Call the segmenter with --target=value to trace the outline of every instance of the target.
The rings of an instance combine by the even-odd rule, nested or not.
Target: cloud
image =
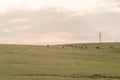
[[[23,22],[27,22],[29,20],[25,18],[17,18],[15,19],[9,20],[8,23],[16,23]]]
[[[72,11],[80,12],[78,13],[81,14],[79,13],[84,14],[88,13],[88,15],[91,11],[91,13],[95,13],[97,8],[97,10],[100,9],[101,9],[105,11],[107,10],[111,10],[118,11],[120,12],[119,7],[118,7],[120,3],[119,0],[91,0],[93,1],[89,0],[56,0],[58,1],[54,0],[0,0],[0,7],[1,11],[0,11],[1,13],[5,13],[12,10],[16,9],[29,10],[37,10],[42,9],[46,7],[59,7]]]
[[[24,34],[20,34],[16,36],[6,37],[0,37],[0,41],[3,43],[7,43],[20,44],[38,44],[36,45],[44,44],[42,45],[49,44],[56,44],[65,43],[69,43],[80,42],[76,40],[74,40],[74,39],[71,35],[71,34],[66,33],[62,32],[58,33],[60,32],[56,33],[58,32],[54,33],[42,34],[36,35],[38,36],[33,36]]]
[[[54,44],[61,43],[80,42],[93,42],[98,41],[98,32],[101,31],[103,36],[103,40],[106,41],[113,41],[118,40],[119,42],[120,38],[118,37],[120,34],[119,32],[120,28],[120,22],[119,24],[120,19],[120,15],[118,12],[108,11],[104,11],[98,14],[94,14],[76,15],[75,16],[76,12],[54,7],[49,7],[51,8],[46,8],[33,11],[34,10],[14,10],[7,13],[3,14],[0,15],[0,42],[3,43],[8,43],[27,44]],[[111,36],[111,35],[115,35],[116,36]],[[115,32],[117,33],[112,33]]]

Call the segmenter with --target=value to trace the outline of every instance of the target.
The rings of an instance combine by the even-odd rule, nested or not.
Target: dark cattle
[[[50,45],[46,45],[46,47],[50,47]]]
[[[65,48],[63,45],[62,48]]]
[[[110,48],[113,48],[113,46],[110,46]]]
[[[100,47],[96,47],[96,49],[100,49]]]
[[[87,49],[87,46],[85,46],[84,49]]]

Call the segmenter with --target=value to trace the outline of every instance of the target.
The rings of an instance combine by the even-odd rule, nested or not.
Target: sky
[[[3,44],[33,44],[38,45],[49,44],[53,44],[74,43],[79,43],[94,42],[98,42],[99,40],[98,36],[100,31],[102,34],[102,41],[105,42],[120,42],[120,0],[0,0],[0,43]]]

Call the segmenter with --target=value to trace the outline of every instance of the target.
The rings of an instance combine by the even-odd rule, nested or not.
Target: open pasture
[[[56,45],[48,46],[28,45],[13,45],[1,44],[0,47],[0,80],[120,80],[120,43],[85,43],[83,44],[70,44]]]

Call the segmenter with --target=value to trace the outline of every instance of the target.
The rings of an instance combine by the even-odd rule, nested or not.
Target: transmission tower
[[[102,35],[100,31],[99,33],[99,43],[101,43],[102,39]]]

